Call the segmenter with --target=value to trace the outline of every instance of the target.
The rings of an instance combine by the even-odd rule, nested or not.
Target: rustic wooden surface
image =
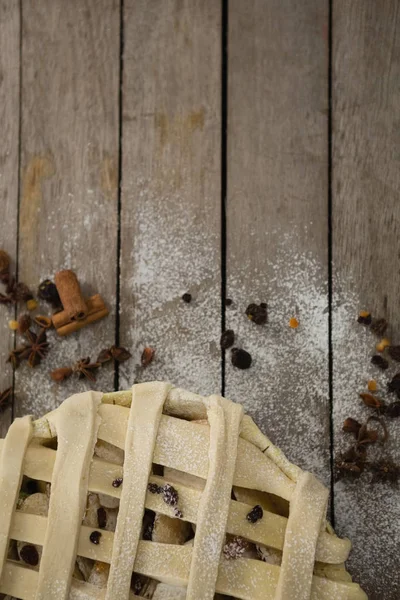
[[[2,135],[2,142],[0,146],[0,206],[2,214],[1,222],[0,247],[4,249],[14,258],[16,258],[18,234],[17,224],[18,204],[19,129],[20,65],[20,25],[19,4],[11,0],[0,0],[0,119]],[[0,393],[13,385],[12,369],[4,366],[14,342],[14,336],[8,328],[8,321],[15,317],[15,308],[2,306],[1,311],[2,316],[0,328],[0,358],[2,366],[0,370]],[[0,435],[4,436],[11,419],[12,408],[8,406],[1,415],[0,424]],[[14,273],[16,265],[14,260],[11,268]]]
[[[89,382],[72,380],[58,386],[49,380],[49,371],[88,355],[95,359],[100,349],[116,342],[128,347],[134,356],[115,373],[110,365],[100,372],[95,387],[107,390],[150,379],[167,379],[201,393],[224,390],[227,396],[242,403],[290,458],[331,484],[331,461],[351,442],[340,429],[346,416],[364,419],[369,413],[357,396],[373,375],[384,398],[387,377],[369,364],[376,338],[355,322],[358,311],[364,307],[391,321],[391,339],[400,344],[398,304],[400,281],[399,266],[398,131],[400,49],[397,33],[398,3],[393,0],[318,1],[273,0],[229,1],[227,15],[215,0],[97,0],[27,0],[21,4],[12,0],[0,0],[0,119],[3,143],[0,152],[0,201],[3,214],[0,229],[0,243],[18,262],[19,278],[35,288],[41,280],[68,266],[76,270],[87,294],[101,292],[112,312],[106,320],[62,340],[50,333],[51,354],[34,372],[24,364],[15,372],[15,414],[40,414],[57,406],[71,392],[89,388]],[[336,482],[332,506],[339,534],[351,536],[354,547],[348,567],[373,600],[393,600],[400,597],[398,570],[399,504],[394,486],[370,483],[367,473],[357,482]],[[246,372],[233,368],[228,350],[222,363],[219,342],[222,323],[236,331],[236,345],[251,352],[254,365]],[[0,354],[3,364],[14,341],[6,326],[12,312],[1,306]],[[268,302],[269,323],[257,326],[243,314],[250,302]],[[399,462],[399,422],[391,422],[387,452]],[[156,348],[154,363],[144,370],[139,363],[144,346]],[[0,391],[14,380],[8,365],[0,371]],[[224,31],[228,37],[227,62],[221,63]],[[226,222],[221,217],[221,194],[226,187]],[[0,420],[4,431],[12,415],[8,409]],[[297,331],[288,326],[293,315],[300,321]],[[186,305],[180,296],[191,292],[193,301]],[[221,291],[234,302],[226,307]],[[45,304],[37,312],[51,312]]]
[[[33,1],[24,2],[22,10],[22,58],[21,188],[19,230],[19,278],[33,288],[61,268],[72,268],[77,272],[86,294],[101,293],[111,308],[111,315],[105,320],[71,335],[67,341],[52,332],[49,336],[52,348],[48,359],[33,372],[24,363],[16,372],[16,414],[29,413],[37,414],[56,406],[73,391],[87,388],[86,382],[71,380],[62,386],[49,381],[49,371],[88,356],[94,360],[102,347],[113,344],[115,339],[115,313],[117,246],[119,133],[118,121],[120,24],[119,3],[106,0],[94,3],[89,1],[55,2],[48,0],[37,3]],[[113,387],[114,375],[112,367],[103,369],[96,383],[97,388]],[[50,312],[45,304],[41,309]]]
[[[221,11],[219,3],[202,1],[156,2],[129,0],[125,2],[123,110],[121,248],[121,297],[120,342],[133,350],[133,360],[121,366],[121,386],[130,386],[134,380],[165,379],[206,394],[221,388],[221,375],[219,343],[221,314],[220,228],[221,66]],[[140,365],[141,354],[146,345],[156,350],[154,362],[144,370]],[[189,305],[180,297],[186,292],[193,296]]]
[[[360,309],[367,309],[377,316],[386,318],[391,325],[388,334],[396,344],[400,342],[399,304],[400,292],[400,204],[399,200],[400,178],[400,136],[398,128],[400,113],[400,73],[399,4],[394,0],[379,2],[356,0],[350,3],[334,2],[333,23],[333,248],[334,282],[333,343],[333,380],[335,455],[347,448],[351,440],[341,432],[342,421],[349,416],[364,421],[371,411],[362,405],[357,393],[365,390],[369,378],[377,379],[379,386],[377,394],[388,402],[395,400],[395,396],[386,394],[386,383],[400,368],[392,361],[388,372],[383,373],[369,362],[378,339],[356,323],[354,317]],[[400,537],[400,510],[399,489],[387,484],[370,484],[371,477],[365,474],[358,482],[339,481],[335,486],[335,516],[339,533],[348,535],[355,544],[348,566],[356,578],[362,582],[373,600],[397,600],[400,596],[400,584],[398,546]],[[386,450],[369,450],[368,456],[371,461],[388,455],[400,463],[400,422],[386,419],[389,429],[389,441]]]

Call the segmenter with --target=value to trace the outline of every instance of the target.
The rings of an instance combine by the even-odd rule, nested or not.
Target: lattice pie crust
[[[351,579],[343,564],[350,550],[350,541],[338,538],[325,520],[328,492],[314,476],[292,465],[244,413],[241,406],[216,395],[204,398],[165,383],[154,382],[134,385],[131,391],[112,393],[87,392],[70,397],[57,409],[36,422],[29,417],[14,420],[5,439],[0,441],[0,593],[25,600],[99,599],[122,600],[138,596],[162,600],[209,600],[228,596],[245,600],[362,600],[367,596]],[[256,520],[248,517],[256,504],[263,509]]]

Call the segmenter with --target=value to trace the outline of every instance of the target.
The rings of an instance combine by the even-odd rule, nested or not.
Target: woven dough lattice
[[[313,476],[292,465],[244,413],[241,406],[218,396],[202,397],[159,382],[134,385],[131,391],[106,394],[89,392],[72,396],[56,410],[35,422],[29,417],[14,420],[5,439],[0,441],[0,593],[25,600],[87,599],[122,600],[138,596],[157,599],[211,600],[222,595],[245,600],[355,600],[367,598],[358,585],[353,583],[343,564],[350,550],[350,541],[338,538],[325,520],[328,492]],[[256,504],[263,509],[256,519],[247,518]],[[92,520],[94,506],[97,521]]]

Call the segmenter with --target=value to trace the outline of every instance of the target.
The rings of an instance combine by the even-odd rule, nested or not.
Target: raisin
[[[255,505],[252,509],[247,515],[247,517],[246,517],[249,522],[254,523],[261,519],[263,516],[263,510],[261,506],[259,505]]]
[[[231,352],[231,359],[232,365],[240,369],[247,369],[251,366],[252,362],[252,358],[250,354],[246,351],[242,349],[237,348],[233,348]]]

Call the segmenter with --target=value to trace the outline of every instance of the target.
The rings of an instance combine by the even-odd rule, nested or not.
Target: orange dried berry
[[[376,351],[381,353],[382,352],[384,351],[386,347],[390,346],[390,340],[387,338],[383,338],[381,341],[376,344]]]
[[[30,311],[32,311],[36,309],[38,305],[38,303],[35,299],[31,298],[33,299],[28,300],[26,304],[27,309]]]
[[[370,381],[369,379],[367,386],[369,391],[376,391],[377,389],[377,382],[375,380],[371,379]]]
[[[294,329],[298,328],[299,324],[299,322],[297,318],[296,317],[292,317],[289,322],[289,326],[293,329]]]
[[[18,330],[18,321],[14,320],[10,320],[8,324],[10,330],[14,331]]]
[[[372,318],[370,312],[366,311],[360,311],[358,318],[358,323],[365,325],[370,325],[372,321]]]

